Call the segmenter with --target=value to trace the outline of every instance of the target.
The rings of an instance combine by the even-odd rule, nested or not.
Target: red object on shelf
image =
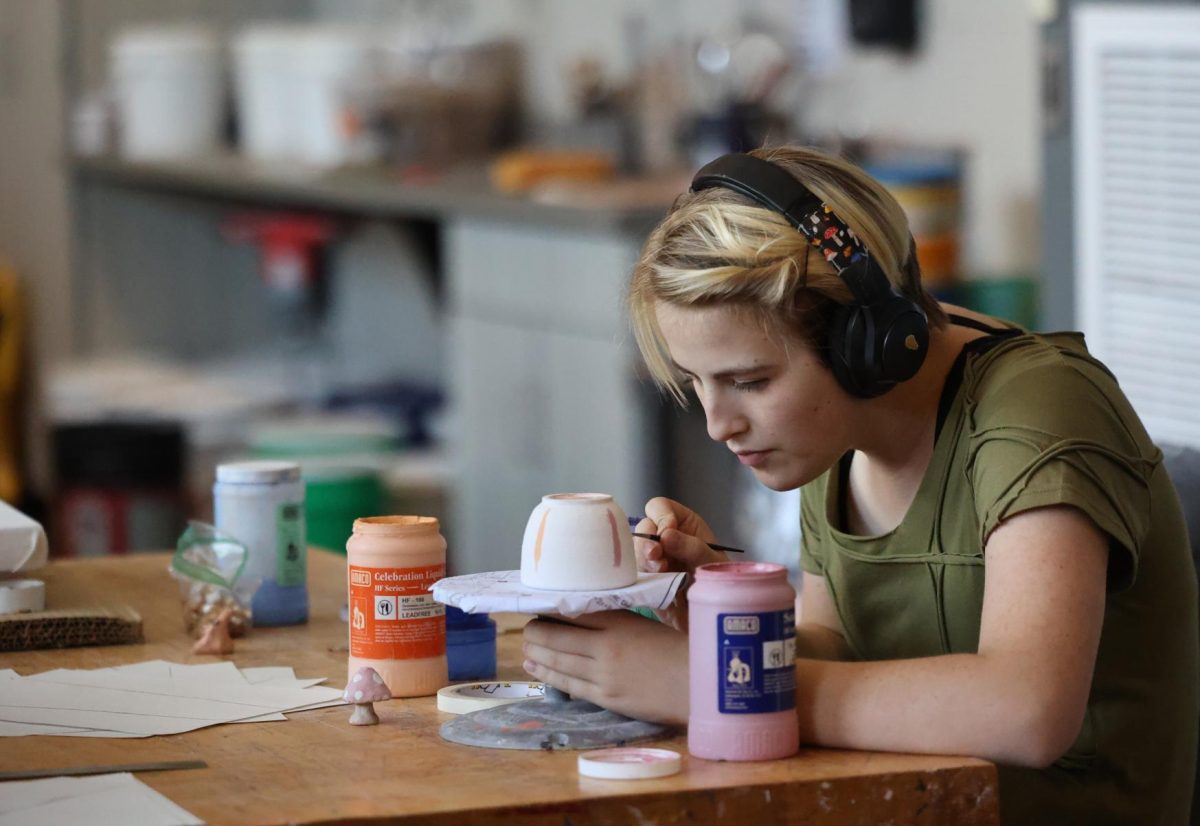
[[[260,273],[269,287],[283,293],[293,293],[308,289],[321,276],[324,246],[336,235],[337,226],[334,220],[320,216],[284,213],[274,214],[240,214],[229,220],[224,228],[224,234],[230,241],[255,243],[260,249]]]

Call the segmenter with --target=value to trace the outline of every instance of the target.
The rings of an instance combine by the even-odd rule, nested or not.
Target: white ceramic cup
[[[637,566],[627,517],[611,495],[596,493],[559,493],[545,495],[529,516],[522,543],[521,582],[528,587],[549,590],[605,590],[629,586],[637,582]]]

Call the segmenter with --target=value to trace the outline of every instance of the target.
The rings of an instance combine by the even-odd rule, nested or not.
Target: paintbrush
[[[706,543],[708,547],[714,550],[737,553],[746,553],[743,549],[736,548],[715,543]],[[645,533],[632,531],[633,536],[646,539],[657,542],[661,542],[661,536],[657,534]],[[631,528],[635,527],[644,517],[628,517],[628,521]]]
[[[721,551],[739,553],[745,553],[744,549],[740,549],[715,543],[705,543],[708,547],[714,550]],[[634,531],[631,535],[638,537],[658,542],[661,542],[661,536],[657,534],[643,533]]]

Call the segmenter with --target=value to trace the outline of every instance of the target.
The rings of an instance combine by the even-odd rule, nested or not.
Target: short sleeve
[[[1150,478],[1161,456],[1147,436],[1114,379],[1097,362],[1085,361],[1077,365],[1061,358],[1021,372],[1000,383],[985,383],[973,410],[967,472],[974,496],[981,548],[1000,522],[1023,511],[1062,504],[1079,509],[1110,537],[1109,590],[1120,591],[1134,582],[1143,541],[1151,525]]]

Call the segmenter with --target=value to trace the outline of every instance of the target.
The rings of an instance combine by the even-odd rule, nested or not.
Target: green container
[[[368,466],[376,463],[379,457],[393,453],[399,446],[400,440],[392,427],[377,422],[332,416],[313,420],[283,421],[261,427],[250,438],[250,447],[256,457],[285,459],[299,462],[306,487],[307,538],[310,545],[344,554],[354,521],[357,517],[383,515],[385,491],[381,472]]]
[[[1027,277],[992,279],[972,279],[961,281],[952,287],[953,294],[947,296],[948,300],[975,311],[1013,322],[1028,330],[1037,330],[1039,326],[1039,284],[1036,279]]]
[[[307,538],[310,545],[344,554],[347,540],[351,534],[354,520],[359,517],[381,515],[383,510],[384,490],[379,472],[365,468],[349,468],[325,467],[313,469],[302,466],[302,473],[306,487]]]

